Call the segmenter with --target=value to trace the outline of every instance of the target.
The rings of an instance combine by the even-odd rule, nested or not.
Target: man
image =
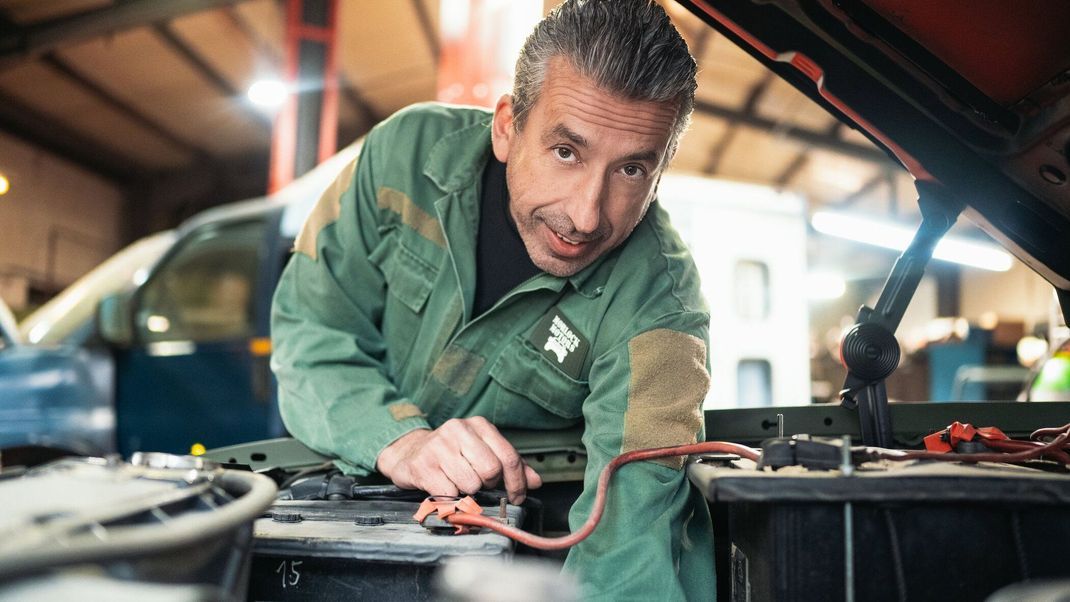
[[[274,366],[280,385],[280,409],[288,429],[311,448],[339,457],[339,465],[356,475],[379,471],[401,487],[452,496],[501,485],[515,504],[542,483],[497,428],[557,429],[582,423],[588,460],[583,492],[569,513],[575,530],[591,511],[599,472],[614,457],[629,450],[690,443],[702,436],[700,405],[708,387],[707,318],[695,266],[654,199],[658,182],[690,117],[695,87],[695,63],[662,9],[648,0],[568,0],[538,26],[521,51],[513,95],[500,98],[492,115],[476,109],[427,104],[406,109],[376,127],[367,137],[358,162],[347,169],[309,217],[274,298]],[[680,458],[627,465],[614,476],[604,517],[593,535],[570,551],[565,567],[582,581],[586,596],[614,599],[693,599],[713,596],[712,547],[708,514],[702,497],[689,489]]]

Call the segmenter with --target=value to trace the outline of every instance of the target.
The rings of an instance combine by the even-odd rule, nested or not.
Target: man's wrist
[[[389,477],[400,460],[407,455],[411,447],[433,432],[427,428],[418,428],[404,434],[385,447],[378,455],[376,463],[376,470],[380,473]]]

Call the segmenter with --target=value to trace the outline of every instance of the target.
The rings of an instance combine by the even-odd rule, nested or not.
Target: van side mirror
[[[131,304],[132,294],[115,293],[103,297],[98,305],[96,317],[97,331],[102,339],[108,343],[119,346],[127,346],[133,343],[133,323],[131,311]]]

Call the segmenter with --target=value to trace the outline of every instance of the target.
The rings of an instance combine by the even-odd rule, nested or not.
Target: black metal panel
[[[943,429],[953,421],[967,422],[977,426],[997,426],[1011,437],[1024,438],[1037,428],[1064,425],[1070,416],[1070,402],[1036,402],[1028,403],[1006,402],[891,404],[890,409],[895,428],[893,432],[896,442],[908,447],[919,445],[923,436]],[[822,436],[850,435],[856,439],[860,436],[857,415],[839,405],[824,405],[713,410],[705,411],[706,438],[712,441],[722,440],[756,444],[777,434],[777,414],[784,414],[785,436],[803,433]]]
[[[1070,534],[1070,476],[995,465],[980,467],[945,465],[896,466],[885,471],[878,466],[856,471],[848,478],[837,472],[781,473],[700,465],[689,468],[689,475],[711,502],[717,550],[718,600],[845,600],[850,589],[854,600],[982,600],[1001,587],[1020,581],[1070,576],[1061,544]]]

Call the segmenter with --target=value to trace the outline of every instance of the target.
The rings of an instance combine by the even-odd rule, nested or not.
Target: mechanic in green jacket
[[[357,162],[347,167],[309,216],[275,294],[272,329],[281,414],[290,432],[310,447],[335,457],[350,474],[380,472],[399,486],[450,496],[502,485],[515,504],[542,481],[499,433],[498,428],[559,429],[583,423],[587,462],[583,492],[569,513],[571,528],[578,529],[592,509],[599,472],[614,456],[635,449],[692,443],[703,436],[700,406],[708,389],[708,319],[695,266],[655,199],[657,185],[689,120],[695,89],[695,62],[660,6],[648,0],[568,0],[538,26],[521,51],[513,94],[501,97],[493,112],[425,103],[403,110],[371,130]],[[605,513],[595,533],[570,551],[564,568],[578,577],[586,598],[668,600],[714,597],[711,527],[705,501],[687,482],[681,458],[628,464],[614,476]]]

